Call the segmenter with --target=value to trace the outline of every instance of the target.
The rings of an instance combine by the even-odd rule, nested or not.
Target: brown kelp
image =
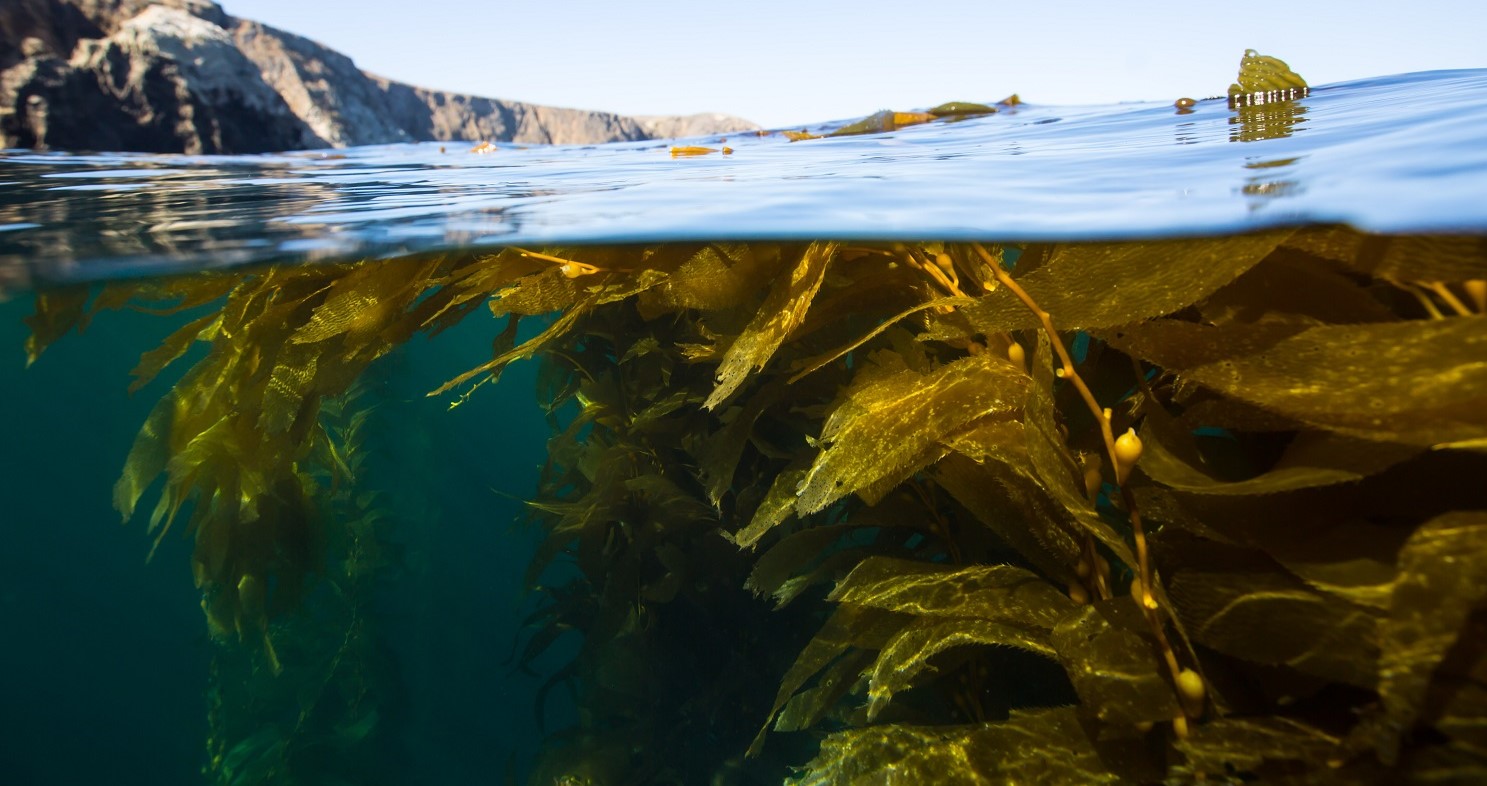
[[[881,782],[888,776],[940,782],[1353,782],[1378,778],[1457,781],[1487,774],[1487,652],[1482,648],[1487,559],[1487,242],[1477,237],[1374,237],[1339,228],[1307,228],[1233,237],[1102,244],[770,243],[509,249],[490,255],[264,270],[105,287],[95,298],[64,290],[39,296],[33,352],[101,308],[216,305],[141,360],[145,379],[201,341],[207,348],[143,427],[115,498],[126,517],[157,475],[165,482],[153,519],[162,532],[181,511],[196,539],[196,574],[214,630],[248,641],[269,669],[309,574],[323,570],[334,527],[324,515],[347,444],[326,420],[336,402],[387,350],[487,309],[495,318],[491,359],[432,391],[457,405],[517,359],[536,358],[554,435],[531,513],[548,535],[528,575],[538,599],[522,661],[529,664],[566,630],[583,635],[577,658],[550,678],[575,696],[580,725],[553,733],[533,783],[767,782],[795,765],[798,784]],[[551,313],[538,332],[519,342],[518,323]]]

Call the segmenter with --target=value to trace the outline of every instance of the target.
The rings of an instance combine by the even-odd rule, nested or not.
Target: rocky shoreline
[[[578,144],[702,135],[758,128],[747,120],[715,114],[642,118],[465,95],[416,87],[364,72],[348,57],[308,39],[253,21],[235,18],[209,0],[7,0],[0,7],[0,148],[211,154],[251,153],[421,141],[504,141],[532,144]]]

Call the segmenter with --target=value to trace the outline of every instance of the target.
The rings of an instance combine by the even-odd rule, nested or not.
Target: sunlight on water
[[[893,133],[789,142],[780,134],[692,140],[735,152],[674,158],[664,142],[522,149],[505,143],[480,156],[467,144],[417,144],[263,156],[211,157],[7,153],[0,157],[0,278],[12,281],[60,281],[275,260],[387,257],[422,251],[495,245],[719,239],[1109,239],[1220,233],[1316,222],[1340,222],[1373,232],[1461,231],[1487,226],[1487,70],[1400,75],[1315,88],[1304,100],[1231,110],[1223,100],[1200,101],[1190,110],[1150,103],[1087,107],[1020,106],[991,116],[911,127]],[[808,126],[814,132],[843,125]]]

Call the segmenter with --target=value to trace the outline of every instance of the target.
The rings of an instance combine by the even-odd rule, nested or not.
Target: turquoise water
[[[0,302],[0,345],[12,349],[0,370],[5,403],[3,448],[0,452],[0,538],[0,630],[0,782],[8,786],[91,783],[155,785],[200,783],[207,723],[204,691],[213,652],[190,571],[191,541],[183,532],[166,538],[152,559],[143,520],[121,525],[110,496],[132,440],[154,403],[175,382],[170,374],[132,396],[125,392],[129,369],[179,323],[146,314],[111,314],[52,348],[28,370],[14,350],[25,340],[28,302]],[[526,766],[541,737],[533,710],[541,678],[515,673],[510,657],[531,599],[522,593],[522,577],[537,537],[519,522],[521,498],[534,490],[548,432],[533,394],[535,367],[528,363],[510,369],[500,390],[449,413],[447,402],[423,394],[488,351],[488,325],[473,319],[426,346],[422,341],[388,357],[367,380],[366,403],[376,405],[365,484],[397,490],[388,503],[399,557],[372,603],[391,673],[388,724],[399,742],[378,765],[378,783],[500,783],[512,765]],[[550,728],[569,721],[561,700],[547,711]]]
[[[1083,107],[1024,105],[991,116],[909,127],[893,133],[787,142],[780,134],[689,140],[736,151],[673,159],[667,142],[520,149],[503,143],[495,153],[471,154],[471,143],[401,145],[268,156],[211,157],[0,153],[0,283],[54,282],[258,262],[393,257],[413,252],[510,244],[821,238],[979,240],[1111,239],[1238,232],[1273,226],[1337,222],[1380,233],[1478,231],[1487,225],[1487,70],[1418,73],[1317,87],[1304,100],[1234,112],[1220,99],[1200,101],[1187,115],[1157,102]],[[830,123],[801,126],[817,134],[843,124]]]
[[[1124,239],[1233,233],[1278,226],[1337,222],[1379,233],[1487,233],[1487,69],[1407,75],[1319,87],[1301,101],[1238,113],[1221,100],[1201,101],[1190,114],[1156,103],[1087,107],[1023,105],[991,116],[911,127],[893,133],[789,142],[777,135],[688,140],[734,152],[674,158],[665,142],[471,152],[470,143],[406,145],[247,157],[0,153],[0,297],[1,390],[5,391],[5,441],[0,456],[0,630],[13,631],[0,651],[0,784],[200,782],[211,649],[189,572],[190,541],[168,536],[152,560],[142,521],[120,527],[110,493],[137,429],[174,379],[166,375],[132,397],[125,392],[133,364],[192,314],[165,319],[129,312],[100,315],[83,335],[64,338],[29,369],[22,367],[30,288],[264,263],[319,262],[513,245],[809,238],[1041,240]],[[430,344],[414,340],[378,363],[366,384],[380,427],[368,450],[370,485],[398,490],[389,504],[401,555],[371,604],[395,695],[385,719],[397,744],[372,763],[385,783],[501,783],[526,771],[542,733],[532,711],[545,675],[519,674],[509,657],[521,633],[523,572],[539,536],[515,524],[538,477],[548,430],[534,396],[535,370],[522,363],[456,411],[424,393],[490,356],[490,324],[469,319]],[[568,704],[553,694],[544,703],[549,729],[564,725]],[[815,133],[842,125],[803,125]]]

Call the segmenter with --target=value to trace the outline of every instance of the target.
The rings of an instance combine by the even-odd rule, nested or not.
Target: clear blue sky
[[[1223,94],[1245,48],[1284,58],[1313,85],[1409,71],[1487,67],[1487,3],[1450,0],[1328,2],[1256,0],[1223,3],[1036,0],[1014,3],[925,0],[830,2],[764,0],[621,2],[514,0],[488,3],[450,0],[361,0],[351,3],[304,0],[220,0],[227,11],[315,39],[352,57],[362,69],[421,86],[538,103],[643,115],[725,111],[771,127],[858,116],[884,108],[907,109],[952,100],[995,100],[1015,91],[1037,103],[1082,104]]]

